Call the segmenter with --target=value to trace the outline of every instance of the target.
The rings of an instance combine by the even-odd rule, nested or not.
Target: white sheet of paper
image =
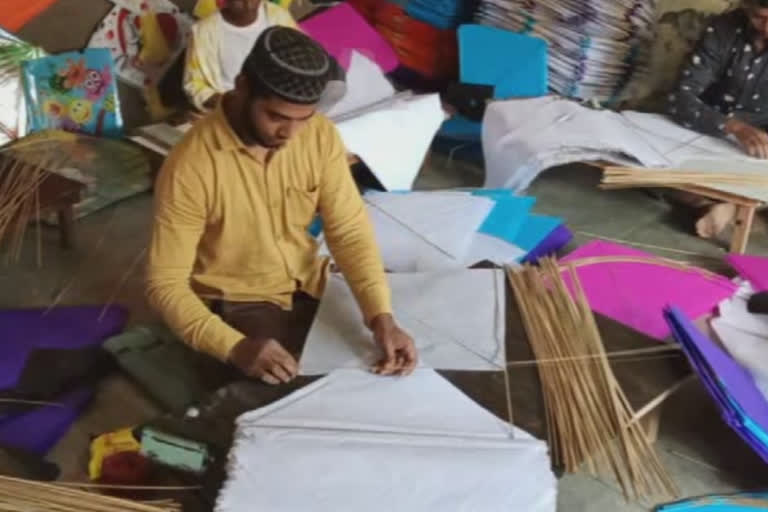
[[[768,401],[768,336],[759,336],[740,329],[718,318],[711,321],[712,328],[733,358],[740,364],[749,371],[758,387]]]
[[[396,100],[387,108],[375,110],[347,120],[337,122],[337,127],[348,151],[361,158],[387,190],[410,190],[419,172],[432,141],[445,118],[438,94],[431,94]]]
[[[422,238],[452,259],[463,261],[470,247],[474,235],[488,216],[495,205],[491,199],[476,196],[463,192],[413,192],[408,194],[392,193],[373,193],[365,195],[367,202],[408,229],[416,233]]]
[[[711,325],[716,334],[733,358],[750,372],[761,392],[768,398],[768,315],[761,315],[750,313],[747,307],[747,301],[754,291],[750,283],[745,281],[733,297],[722,302],[718,307],[719,316],[711,321]]]
[[[486,110],[483,127],[483,144],[486,162],[486,187],[505,187],[523,191],[543,171],[554,166],[581,161],[603,160],[619,164],[665,169],[688,169],[700,172],[730,172],[768,174],[768,162],[750,158],[732,141],[700,134],[680,126],[665,116],[629,111],[619,113],[589,109],[572,101],[554,97],[544,97],[531,99],[494,102]],[[768,203],[768,188],[730,186],[702,182],[701,185]]]
[[[528,253],[519,247],[497,238],[478,232],[473,233],[467,251],[462,259],[452,258],[417,233],[402,224],[380,209],[366,204],[369,218],[372,223],[383,262],[388,272],[431,272],[450,269],[463,269],[483,261],[490,261],[498,265],[515,265]],[[326,255],[330,253],[324,241],[320,245],[320,255]]]
[[[395,89],[375,62],[356,51],[352,51],[349,68],[346,74],[346,92],[343,98],[324,115],[332,119],[350,112],[376,103],[395,94]]]
[[[518,510],[529,512],[554,512],[556,507],[556,481],[551,472],[546,444],[499,420],[431,370],[419,370],[409,378],[381,378],[362,371],[337,371],[276,403],[239,417],[229,464],[228,477],[216,503],[215,512],[244,512],[256,509],[277,512],[298,512],[393,511],[404,512],[481,510],[487,512]]]
[[[649,166],[664,166],[667,159],[641,138],[636,135],[630,124],[624,121],[621,115],[611,111],[590,109],[572,101],[552,96],[538,98],[492,102],[486,110],[483,122],[483,148],[486,165],[486,177],[485,186],[489,188],[509,188],[520,191],[525,190],[542,171],[555,166],[573,162],[601,159],[622,164],[634,162]]]
[[[420,366],[441,369],[485,371],[500,371],[505,363],[505,284],[503,270],[469,270],[465,269],[431,273],[388,274],[395,316],[400,326],[412,336],[419,351]],[[381,356],[380,350],[373,342],[370,331],[364,324],[357,304],[346,282],[339,275],[332,275],[328,282],[315,319],[308,336],[300,362],[300,372],[304,375],[325,374],[340,368],[370,368]]]
[[[465,266],[470,266],[483,261],[489,261],[501,266],[507,265],[518,266],[518,262],[528,254],[524,249],[500,239],[480,232],[474,234],[470,247],[464,259]]]

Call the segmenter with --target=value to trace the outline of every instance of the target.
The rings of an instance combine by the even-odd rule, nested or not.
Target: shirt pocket
[[[314,219],[318,209],[319,191],[318,187],[307,189],[292,186],[288,186],[286,194],[287,198],[286,203],[286,216],[289,224],[306,229],[310,226]]]

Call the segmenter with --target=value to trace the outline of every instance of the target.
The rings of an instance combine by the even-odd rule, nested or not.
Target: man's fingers
[[[274,362],[269,370],[269,373],[281,382],[286,383],[290,382],[293,377],[283,368],[281,364],[277,362]]]
[[[276,385],[280,384],[280,381],[275,377],[268,373],[264,373],[261,377],[260,376],[261,380],[270,385]]]
[[[374,368],[374,373],[381,375],[392,375],[396,369],[394,357],[393,359],[388,358],[384,358],[377,363]]]

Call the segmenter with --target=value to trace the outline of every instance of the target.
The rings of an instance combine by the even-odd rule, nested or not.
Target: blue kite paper
[[[504,240],[513,244],[521,229],[526,222],[529,213],[536,201],[534,197],[517,196],[507,189],[498,190],[488,189],[474,191],[472,195],[486,197],[496,202],[495,206],[480,228],[479,232]]]
[[[711,512],[745,512],[761,510],[768,510],[768,493],[764,492],[759,492],[755,493],[745,493],[730,495],[714,496],[710,496],[684,500],[675,503],[659,506],[655,512],[686,512],[690,511]]]
[[[665,312],[665,316],[672,330],[673,335],[682,347],[692,365],[718,406],[725,421],[764,461],[768,463],[768,403],[758,388],[748,370],[741,366],[722,349],[700,331],[696,327],[678,308],[670,307]]]
[[[514,244],[527,251],[532,251],[547,238],[547,236],[564,223],[561,218],[539,215],[530,215],[522,226],[517,236],[515,237]]]
[[[548,47],[545,40],[535,37],[529,36],[498,28],[480,25],[463,25],[458,29],[460,64],[460,78],[462,83],[495,86],[494,98],[506,99],[516,97],[536,97],[548,94]]]
[[[109,50],[101,48],[90,48],[80,52],[69,52],[24,62],[22,68],[30,131],[57,129],[97,136],[118,137],[122,135],[123,124],[115,78],[115,70]]]

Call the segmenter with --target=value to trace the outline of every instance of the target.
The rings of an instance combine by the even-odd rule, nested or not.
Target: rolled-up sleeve
[[[191,288],[191,279],[198,246],[206,225],[206,191],[202,180],[194,166],[192,156],[172,155],[161,171],[156,184],[154,224],[149,248],[146,290],[149,303],[180,338],[194,349],[211,355],[222,361],[226,361],[232,348],[246,336],[227,324],[219,317],[213,313]]]
[[[345,277],[361,309],[366,323],[381,314],[392,312],[391,295],[372,225],[369,219],[362,199],[350,171],[345,149],[340,137],[334,126],[330,125],[326,135],[328,152],[319,190],[319,211],[323,220],[325,236],[330,251]]]

